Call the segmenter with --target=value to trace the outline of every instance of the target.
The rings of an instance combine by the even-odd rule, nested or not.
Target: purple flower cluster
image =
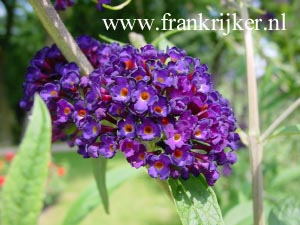
[[[67,7],[70,7],[74,5],[74,1],[72,0],[55,0],[54,2],[54,6],[56,10],[66,10]],[[103,4],[109,4],[107,5],[111,4],[111,0],[98,0],[97,7],[101,12],[103,9]]]
[[[236,120],[228,101],[221,96],[213,87],[205,64],[201,64],[199,59],[187,56],[185,52],[175,47],[162,51],[155,49],[151,44],[139,49],[129,45],[121,46],[117,44],[103,44],[87,36],[77,38],[77,43],[95,69],[89,76],[80,76],[80,70],[76,64],[67,62],[59,50],[55,45],[40,50],[31,61],[27,71],[24,87],[24,97],[20,103],[21,107],[28,110],[31,108],[34,94],[39,93],[46,103],[50,111],[53,123],[53,141],[60,139],[69,141],[69,145],[77,145],[79,154],[86,158],[95,157],[113,158],[117,151],[123,153],[129,163],[136,168],[147,167],[149,175],[154,178],[167,179],[167,177],[188,179],[191,174],[195,176],[203,173],[209,185],[213,185],[219,177],[218,166],[224,166],[228,169],[230,165],[236,162],[236,156],[233,152],[239,139],[236,131]]]

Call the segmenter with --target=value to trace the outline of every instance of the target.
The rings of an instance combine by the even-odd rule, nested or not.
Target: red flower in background
[[[8,152],[4,154],[4,160],[8,162],[11,162],[15,156],[15,153],[13,152]]]
[[[66,173],[66,171],[64,167],[58,166],[57,167],[57,175],[60,177],[64,176]]]
[[[1,189],[4,184],[5,182],[5,176],[0,176],[0,187]]]
[[[4,167],[4,163],[0,158],[0,172]]]

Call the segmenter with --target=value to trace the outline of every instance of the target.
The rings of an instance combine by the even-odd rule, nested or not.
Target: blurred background
[[[262,130],[266,129],[290,104],[300,97],[300,0],[254,0],[249,2],[250,19],[260,18],[266,21],[273,18],[282,19],[281,13],[285,13],[286,19],[285,24],[287,31],[266,31],[262,30],[254,32],[254,47],[257,78],[258,82],[261,125]],[[42,46],[53,44],[37,18],[28,2],[24,0],[0,0],[0,153],[2,157],[0,164],[0,176],[5,174],[5,154],[19,144],[24,130],[26,114],[19,107],[19,101],[22,96],[22,84],[29,61]],[[221,13],[238,13],[237,2],[228,0],[183,0],[179,1],[165,0],[133,0],[127,7],[120,11],[105,10],[101,12],[96,9],[95,4],[89,0],[75,0],[75,6],[60,14],[70,32],[75,36],[87,34],[97,38],[99,34],[127,43],[129,30],[106,30],[101,19],[134,18],[156,19],[153,26],[161,26],[161,18],[164,13],[171,13],[173,18],[191,18],[201,13],[207,18],[219,18]],[[185,31],[169,36],[168,40],[177,46],[186,50],[189,55],[200,58],[202,63],[207,64],[215,86],[231,103],[241,128],[247,132],[248,115],[246,77],[243,36],[242,31],[232,31],[227,37],[216,31]],[[269,224],[300,224],[299,218],[295,215],[300,214],[300,193],[297,189],[300,185],[300,148],[299,131],[295,130],[282,135],[275,136],[266,143],[264,151],[264,174],[266,217],[271,213],[278,215],[269,220]],[[155,225],[166,224],[175,225],[180,223],[173,204],[154,181],[143,173],[129,181],[111,195],[111,216],[106,216],[101,206],[90,213],[81,224],[117,224],[151,224]],[[58,187],[57,195],[50,205],[45,202],[45,208],[41,217],[41,224],[60,224],[72,202],[92,181],[92,175],[89,163],[64,145],[61,149],[66,151],[53,152],[53,158],[57,178],[53,186]],[[225,219],[230,225],[239,224],[243,225],[252,224],[251,213],[251,189],[248,150],[243,147],[238,151],[238,162],[234,165],[232,176],[222,177],[214,187]],[[141,31],[136,28],[135,32],[142,33],[149,44],[161,34],[154,29]],[[299,108],[284,123],[287,127],[300,123]],[[127,163],[119,156],[109,164],[110,169]],[[113,0],[111,4],[116,5],[123,1]],[[63,176],[58,172],[60,167],[64,168]],[[283,217],[290,219],[284,222]]]

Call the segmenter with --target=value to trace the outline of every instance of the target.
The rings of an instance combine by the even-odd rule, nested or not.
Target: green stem
[[[80,68],[83,74],[86,75],[90,74],[94,70],[92,66],[85,56],[82,52],[72,36],[68,31],[54,8],[49,0],[29,0],[29,1],[33,8],[36,14],[51,37],[61,51],[65,57],[69,62],[75,62]]]
[[[258,97],[257,86],[255,70],[254,57],[254,47],[253,43],[251,30],[244,28],[244,38],[246,54],[247,70],[248,97],[249,111],[249,150],[251,167],[252,183],[253,206],[254,216],[254,225],[265,225],[264,213],[263,202],[263,175],[262,171],[263,151],[263,145],[259,142],[260,130],[259,120]],[[249,18],[247,6],[247,0],[241,0],[241,13],[243,21],[247,21]]]
[[[113,42],[117,43],[122,46],[123,45],[125,45],[125,43],[112,39],[103,35],[99,34],[99,38],[108,43],[115,43]]]
[[[127,6],[127,5],[131,3],[131,0],[128,0],[124,2],[119,5],[115,6],[114,6],[103,4],[103,7],[107,9],[114,10],[120,10]]]
[[[172,35],[183,31],[184,30],[180,30],[174,29],[176,30],[171,30],[166,32],[162,34],[151,42],[152,45],[156,47],[158,46],[159,42],[166,38],[167,38],[167,37]]]

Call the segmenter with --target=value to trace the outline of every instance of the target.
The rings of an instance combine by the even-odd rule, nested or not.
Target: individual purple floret
[[[218,92],[214,88],[206,65],[200,63],[199,59],[188,56],[184,51],[174,47],[163,51],[158,50],[151,45],[147,45],[140,49],[127,45],[121,46],[115,43],[109,44],[103,44],[88,36],[81,36],[76,41],[81,49],[93,66],[95,70],[87,76],[82,76],[79,67],[73,62],[68,63],[55,45],[40,50],[30,62],[23,86],[25,94],[19,105],[29,111],[32,105],[34,94],[40,94],[47,104],[53,123],[53,141],[60,140],[68,141],[69,145],[78,147],[78,153],[85,158],[113,158],[119,150],[133,168],[147,167],[149,175],[154,178],[165,179],[169,177],[187,179],[191,176],[204,176],[208,184],[212,186],[220,176],[221,172],[226,175],[231,172],[231,166],[238,160],[234,152],[238,148],[239,137],[236,131],[237,126],[235,117],[228,101]]]
[[[94,120],[92,116],[88,115],[84,120],[83,124],[82,125],[82,129],[83,137],[87,140],[95,139],[99,134],[100,132],[100,124],[95,120]]]
[[[103,4],[107,4],[107,5],[111,4],[111,0],[98,0],[97,7],[101,12],[103,9]]]
[[[66,101],[67,100],[61,99],[57,102],[57,119],[56,121],[60,123],[64,123],[67,122],[72,119],[72,116],[74,109],[73,105]]]
[[[116,83],[110,90],[111,95],[113,100],[117,102],[123,102],[125,103],[129,101],[131,97],[131,93],[135,85],[135,83],[133,79],[129,79],[122,77],[117,77],[119,78],[115,78],[115,83]]]
[[[54,6],[56,10],[65,10],[69,7],[73,6],[74,4],[74,0],[54,0]],[[109,5],[111,4],[111,0],[98,0],[97,4],[97,8],[101,11],[103,11],[103,4]]]
[[[101,136],[101,145],[99,147],[99,154],[105,158],[111,158],[116,154],[116,150],[117,146],[116,147],[115,137],[113,136],[108,135],[105,135]]]
[[[152,119],[147,118],[145,119],[143,119],[137,129],[137,133],[142,140],[146,141],[150,141],[157,137],[160,137],[161,133],[159,125],[158,125],[151,120]]]
[[[74,5],[74,1],[72,0],[55,0],[54,5],[55,9],[58,10],[66,10],[67,7],[70,7]]]
[[[127,138],[120,141],[120,151],[124,153],[125,157],[127,157],[127,158],[132,156],[136,154],[135,153],[139,151],[139,147],[140,143],[136,140],[132,140],[132,139]]]
[[[186,144],[188,140],[188,135],[186,130],[180,129],[175,129],[173,125],[171,124],[164,128],[164,132],[166,136],[165,144],[166,143],[173,151],[175,148],[179,148]]]
[[[60,89],[60,86],[57,84],[50,83],[46,83],[41,89],[40,94],[44,101],[48,102],[54,99],[58,98]]]
[[[173,85],[174,77],[172,76],[170,76],[170,71],[166,69],[157,69],[152,72],[153,78],[153,84],[162,88],[171,87]]]
[[[121,137],[134,138],[136,135],[136,126],[134,117],[130,116],[129,116],[124,120],[120,120],[118,123],[118,131],[119,129],[118,135]]]
[[[150,108],[151,114],[155,117],[167,117],[170,112],[171,109],[170,108],[167,98],[163,97],[159,97],[151,106]]]
[[[168,178],[170,174],[170,168],[171,162],[169,157],[165,155],[161,154],[160,156],[154,155],[150,155],[147,159],[147,161],[149,165],[148,171],[150,176],[154,178],[158,178],[158,177],[162,180],[164,180]]]
[[[139,144],[138,149],[135,149],[134,155],[127,157],[127,161],[135,168],[137,169],[141,167],[146,165],[147,151],[146,147],[142,144]]]
[[[78,67],[75,63],[71,63],[67,64],[61,68],[61,72],[62,77],[60,81],[62,88],[71,93],[75,93],[77,91],[80,80],[79,68]]]
[[[190,150],[191,148],[191,146],[185,145],[180,148],[176,148],[173,152],[172,150],[171,156],[172,162],[176,165],[181,167],[193,165],[192,164],[194,160],[194,157]]]
[[[135,112],[137,112],[137,114],[142,114],[147,111],[149,106],[153,104],[156,100],[158,100],[157,92],[153,86],[147,85],[147,83],[143,81],[139,81],[141,82],[138,82],[135,90],[132,94],[133,101],[135,102],[134,107]]]

